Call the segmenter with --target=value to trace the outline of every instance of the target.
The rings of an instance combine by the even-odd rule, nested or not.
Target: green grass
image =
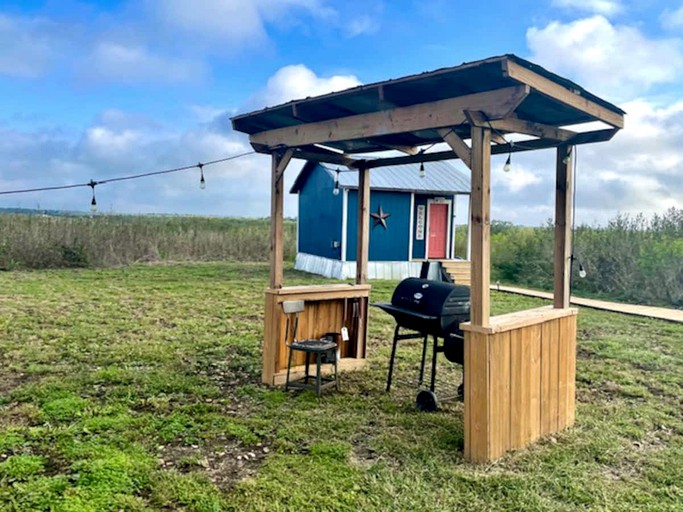
[[[576,427],[512,454],[491,465],[475,466],[463,461],[462,402],[446,400],[437,414],[418,413],[413,406],[420,349],[417,342],[404,342],[399,351],[397,372],[391,395],[383,392],[392,328],[391,318],[372,310],[369,329],[369,364],[366,371],[344,374],[340,391],[318,399],[311,393],[289,393],[260,385],[260,341],[262,334],[263,296],[268,272],[265,264],[214,263],[134,267],[104,270],[70,270],[1,273],[0,282],[0,511],[245,511],[428,510],[567,511],[575,510],[678,511],[683,510],[683,326],[589,310],[579,316],[578,402]],[[437,389],[440,398],[454,394],[461,375],[458,367],[441,360]],[[495,314],[540,305],[538,300],[493,293]],[[372,300],[388,299],[395,282],[373,282]],[[317,279],[289,270],[287,284],[314,283]]]

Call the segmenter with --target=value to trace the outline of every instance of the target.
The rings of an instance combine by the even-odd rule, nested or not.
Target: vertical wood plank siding
[[[524,447],[543,436],[560,431],[574,424],[576,345],[576,313],[527,325],[488,333],[473,330],[465,332],[465,458],[473,462],[485,462],[497,459],[510,450]]]

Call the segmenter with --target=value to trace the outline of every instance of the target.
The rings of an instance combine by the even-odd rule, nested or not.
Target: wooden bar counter
[[[343,342],[339,336],[340,350],[339,371],[361,368],[365,362],[365,344],[367,324],[368,299],[371,286],[366,284],[336,284],[316,286],[295,286],[266,290],[262,382],[271,385],[284,385],[286,377],[289,350],[285,342],[287,318],[283,311],[282,302],[292,300],[303,300],[305,304],[304,311],[299,314],[297,339],[317,339],[328,333],[340,333],[343,326],[349,331],[349,341]],[[292,380],[302,377],[304,373],[304,355],[295,353],[290,376]],[[293,338],[294,320],[293,314],[290,323],[289,343]]]
[[[493,461],[509,450],[521,448],[545,435],[563,430],[574,424],[576,353],[576,324],[578,310],[574,308],[554,309],[549,306],[490,318],[489,326],[483,327],[468,323],[460,325],[465,332],[465,402],[464,406],[465,458],[473,462]]]

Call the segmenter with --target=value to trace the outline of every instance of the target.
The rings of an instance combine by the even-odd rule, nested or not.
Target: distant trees
[[[576,230],[574,238],[574,251],[575,259],[572,281],[573,291],[578,294],[602,296],[635,303],[658,304],[683,308],[683,209],[672,208],[665,213],[648,218],[642,215],[632,216],[620,214],[603,227],[580,226]],[[508,226],[503,229],[492,227],[492,274],[494,279],[516,284],[548,289],[552,288],[552,275],[553,228],[550,222],[546,227],[535,228]],[[585,279],[578,278],[578,264],[582,264],[588,273]]]

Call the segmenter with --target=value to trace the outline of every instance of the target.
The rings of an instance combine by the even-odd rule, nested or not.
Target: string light
[[[197,167],[199,168],[200,172],[200,189],[203,190],[206,188],[206,183],[203,171],[203,168],[204,164],[198,162]]]
[[[511,168],[511,158],[512,150],[514,146],[514,142],[510,141],[509,143],[510,149],[507,159],[503,167],[503,171],[507,173],[508,172],[510,172]]]
[[[579,277],[583,279],[584,278],[587,276],[587,273],[583,264],[581,263],[580,262],[579,269]]]
[[[421,162],[419,170],[419,177],[421,178],[425,178],[426,174],[425,165],[424,167],[424,162]]]
[[[340,192],[339,183],[339,169],[336,170],[334,186],[333,191],[333,195],[337,196]]]
[[[141,178],[178,172],[198,168],[200,169],[200,188],[204,189],[206,185],[203,173],[203,166],[212,165],[232,160],[254,154],[256,151],[249,151],[220,159],[198,164],[149,172],[96,181],[92,179],[88,182],[35,188],[0,191],[0,195],[5,195],[70,189],[82,187],[90,187],[92,191],[92,198],[90,204],[90,212],[97,212],[97,203],[95,193],[95,187],[98,185]]]
[[[94,214],[97,210],[97,205],[95,193],[95,187],[98,183],[91,179],[87,185],[88,186],[92,189],[92,197],[90,205],[90,211]]]

